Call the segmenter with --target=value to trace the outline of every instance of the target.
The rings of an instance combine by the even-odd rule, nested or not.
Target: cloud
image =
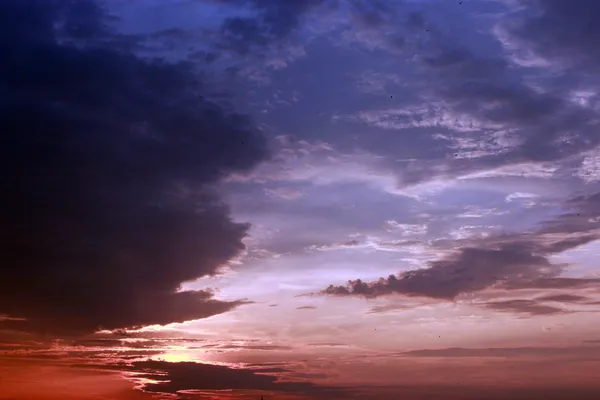
[[[385,224],[389,232],[399,233],[402,236],[408,236],[423,235],[427,233],[427,225],[421,224],[407,224],[399,223],[394,220],[388,220]]]
[[[466,174],[458,177],[461,179],[478,179],[502,177],[518,177],[529,178],[548,179],[553,178],[555,173],[558,169],[557,166],[546,163],[519,163]]]
[[[600,53],[596,45],[600,37],[600,29],[597,25],[594,17],[600,10],[600,5],[592,0],[584,0],[571,4],[558,0],[537,0],[529,2],[519,1],[520,5],[527,6],[518,9],[516,13],[506,20],[501,26],[502,30],[516,46],[525,48],[537,56],[550,62],[559,64],[566,68],[575,68],[581,71],[593,72],[600,64]]]
[[[508,300],[504,301],[498,301],[485,303],[485,307],[495,310],[507,312],[520,313],[524,313],[530,315],[547,315],[562,314],[566,312],[565,310],[555,307],[542,304],[535,300]]]
[[[357,240],[353,239],[345,242],[336,243],[325,245],[313,245],[308,248],[310,250],[327,251],[345,249],[354,248],[364,246]]]
[[[309,346],[318,347],[348,347],[349,345],[345,343],[328,342],[330,343],[324,342],[326,343],[310,343],[306,344]]]
[[[582,245],[600,239],[600,226],[598,222],[589,222],[591,216],[597,216],[600,212],[599,203],[600,193],[592,195],[576,197],[566,202],[566,206],[571,207],[574,212],[569,212],[541,225],[537,231],[518,234],[500,234],[457,240],[451,252],[443,258],[428,262],[428,268],[413,270],[371,282],[365,282],[359,279],[350,281],[344,286],[329,285],[322,293],[337,296],[360,296],[368,298],[397,294],[438,299],[453,299],[461,294],[480,291],[495,286],[499,286],[508,289],[531,287],[540,288],[562,288],[600,284],[600,279],[592,278],[566,278],[558,277],[567,266],[552,263],[548,257]],[[550,308],[536,308],[536,304],[519,302],[490,305],[498,309],[517,308],[540,312],[551,312]]]
[[[199,347],[203,349],[211,348],[229,350],[257,350],[261,351],[280,350],[291,350],[294,348],[290,346],[274,345],[246,345],[226,344],[222,345],[220,344],[215,345],[206,345]]]
[[[278,136],[276,142],[276,150],[271,162],[261,164],[258,168],[250,173],[234,174],[228,178],[228,182],[243,183],[249,182],[263,184],[267,183],[285,186],[308,184],[316,186],[325,186],[334,184],[359,183],[375,186],[379,188],[393,190],[395,185],[395,177],[389,172],[383,173],[376,163],[380,160],[376,155],[362,151],[351,153],[343,153],[338,151],[329,143],[318,141],[297,140],[289,136]]]
[[[505,201],[510,203],[517,201],[521,203],[528,208],[532,207],[537,204],[535,199],[539,197],[538,195],[531,193],[515,192],[506,196]]]
[[[467,206],[467,211],[457,215],[457,218],[480,218],[488,216],[497,216],[506,214],[508,212],[495,209],[491,209],[474,206]]]
[[[542,277],[534,280],[511,282],[503,282],[501,286],[504,288],[511,290],[530,289],[571,289],[584,288],[600,285],[600,279],[594,278],[572,278],[562,277],[546,278]]]
[[[484,237],[488,236],[492,233],[488,230],[498,228],[497,226],[470,225],[469,225],[464,225],[456,229],[449,231],[449,236],[453,239],[463,239],[478,237]]]
[[[350,281],[347,286],[329,286],[323,293],[334,295],[358,295],[366,297],[376,297],[396,293],[414,296],[420,296],[444,299],[451,299],[462,293],[477,291],[485,289],[502,280],[511,280],[524,275],[530,278],[537,277],[547,269],[549,274],[559,273],[545,258],[533,255],[518,246],[511,246],[494,249],[463,248],[448,258],[430,262],[430,268],[409,271],[396,276],[392,275],[374,282],[367,283],[360,280]]]
[[[478,304],[479,305],[493,310],[517,314],[536,315],[545,315],[564,314],[577,312],[577,310],[568,309],[564,307],[565,302],[578,305],[593,305],[596,303],[589,301],[593,299],[583,296],[575,295],[564,293],[556,293],[537,297],[533,299],[513,299],[498,301],[487,302]],[[564,306],[560,307],[553,303],[560,303]]]
[[[220,27],[218,45],[219,50],[227,49],[244,56],[252,54],[261,54],[270,47],[285,44],[284,40],[294,33],[299,27],[303,16],[317,7],[329,3],[325,0],[318,0],[294,1],[290,2],[277,0],[209,0],[215,3],[237,7],[245,7],[251,11],[253,15],[226,18]]]
[[[233,368],[225,366],[188,362],[172,363],[160,361],[133,362],[130,366],[122,365],[114,365],[114,369],[124,370],[138,373],[136,378],[144,380],[143,391],[157,393],[177,393],[182,391],[207,390],[234,390],[238,389],[271,391],[310,396],[325,396],[347,398],[350,393],[343,389],[315,385],[309,382],[287,381],[281,381],[278,376],[287,373],[285,369],[277,367],[249,369]]]
[[[427,307],[428,305],[433,304],[436,300],[426,299],[409,299],[405,298],[400,301],[393,301],[386,304],[376,305],[370,308],[367,314],[380,314],[398,311],[402,311],[411,310],[423,306]]]
[[[485,129],[502,128],[496,124],[488,124],[465,113],[458,113],[447,105],[437,102],[428,102],[427,106],[413,105],[402,108],[391,108],[364,110],[352,115],[336,115],[333,120],[361,122],[368,125],[385,129],[400,130],[412,128],[447,128],[457,132],[475,132]],[[449,149],[463,149],[461,153],[466,159],[466,151],[470,146],[473,152],[475,147],[479,147],[480,156],[495,154],[499,152],[504,152],[503,146],[495,145],[490,137],[491,143],[484,147],[485,142],[480,139],[477,146],[454,137],[449,145]]]
[[[247,171],[268,156],[264,140],[246,117],[234,114],[198,97],[202,87],[187,65],[144,60],[126,50],[133,46],[116,46],[113,42],[118,39],[103,29],[103,14],[91,0],[74,2],[6,0],[0,3],[0,40],[3,120],[0,153],[3,163],[0,177],[6,184],[1,201],[1,249],[5,260],[0,288],[0,312],[28,319],[21,327],[52,332],[88,331],[187,321],[226,312],[244,303],[240,301],[225,302],[214,299],[211,290],[179,291],[180,283],[216,273],[218,267],[241,252],[248,225],[231,221],[228,208],[211,188],[230,173]]]
[[[401,353],[401,355],[409,357],[437,357],[452,358],[475,357],[498,357],[502,358],[511,357],[554,357],[574,357],[578,359],[583,358],[597,358],[600,351],[600,347],[584,346],[574,346],[572,347],[527,347],[505,348],[461,348],[429,349],[415,350]]]
[[[412,25],[413,21],[404,22],[395,4],[383,1],[375,0],[350,0],[345,2],[343,9],[348,9],[349,13],[342,27],[342,39],[341,44],[348,46],[356,47],[357,44],[371,51],[383,50],[397,54],[401,53],[404,49],[406,44],[406,39],[404,33],[398,30],[398,26],[408,25]]]
[[[276,188],[274,189],[265,189],[265,193],[269,196],[274,198],[278,198],[286,200],[295,200],[300,198],[304,196],[303,192],[297,189],[289,188]]]
[[[600,148],[596,148],[583,154],[583,159],[580,166],[576,171],[576,175],[582,180],[587,183],[596,182],[600,180]]]
[[[90,347],[120,347],[125,343],[121,340],[115,339],[79,339],[71,341],[71,345],[75,346]],[[159,343],[155,341],[150,341],[149,346],[143,346],[146,347],[150,347],[155,346]],[[134,345],[138,342],[134,342],[133,345]]]
[[[489,123],[497,124],[499,129],[512,130],[511,136],[519,138],[520,145],[502,156],[505,160],[496,165],[518,162],[540,162],[557,160],[584,150],[594,138],[591,119],[596,116],[594,112],[588,109],[571,103],[555,91],[540,92],[529,87],[511,72],[507,63],[503,59],[483,58],[476,55],[466,48],[442,48],[434,56],[423,57],[423,66],[441,79],[434,94],[455,111]],[[576,135],[570,141],[561,140],[566,132],[571,132]]]
[[[549,295],[540,297],[535,300],[552,302],[569,303],[576,303],[588,300],[590,299],[584,296],[565,294],[555,294],[553,295]]]
[[[314,310],[318,308],[314,306],[300,306],[302,307],[297,307],[296,310]]]
[[[388,88],[392,85],[401,86],[403,81],[399,75],[391,73],[385,73],[373,71],[367,71],[361,73],[356,77],[355,82],[357,89],[361,92],[380,96],[389,92]]]
[[[414,26],[422,27],[426,25],[431,31],[426,40],[421,38],[421,29],[414,30],[405,41],[416,54],[406,66],[420,78],[414,88],[419,94],[417,103],[398,107],[362,110],[336,119],[356,121],[386,129],[418,129],[435,128],[445,133],[437,135],[446,139],[445,148],[453,157],[414,163],[412,172],[400,171],[403,186],[413,186],[425,181],[451,180],[466,176],[484,178],[510,175],[508,169],[516,165],[544,165],[545,175],[539,177],[549,177],[558,168],[557,164],[577,157],[600,144],[600,139],[596,133],[599,123],[596,91],[593,84],[586,82],[579,85],[587,91],[584,97],[574,95],[575,89],[569,82],[577,82],[581,79],[578,68],[596,65],[600,58],[593,44],[599,30],[593,27],[585,1],[573,7],[554,1],[541,1],[523,2],[519,11],[509,13],[497,29],[505,34],[500,39],[509,53],[507,41],[554,61],[563,60],[572,67],[566,74],[551,75],[542,70],[533,85],[528,70],[517,67],[504,55],[486,55],[469,41],[454,42],[451,35],[441,35],[424,15],[419,15]],[[593,155],[589,153],[578,173],[583,180],[592,181],[597,163]],[[557,21],[559,28],[554,30],[552,21]],[[595,9],[596,5],[590,3],[589,8]]]
[[[457,159],[465,158],[470,159],[480,158],[484,157],[497,155],[509,152],[519,145],[519,139],[512,135],[510,131],[500,130],[485,134],[478,133],[477,136],[452,136],[448,138],[450,142],[448,146],[450,149],[455,151],[454,156]],[[472,121],[470,125],[471,130],[479,131],[485,127],[479,126],[473,126]]]

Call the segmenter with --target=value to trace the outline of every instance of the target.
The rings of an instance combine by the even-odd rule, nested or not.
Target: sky
[[[109,399],[311,400],[346,399],[418,400],[597,399],[600,394],[600,167],[599,1],[591,0],[5,0],[0,3],[0,177],[3,187],[0,199],[0,400]]]

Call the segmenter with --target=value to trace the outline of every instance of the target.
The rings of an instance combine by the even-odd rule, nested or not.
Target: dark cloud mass
[[[242,303],[216,301],[210,291],[178,292],[179,283],[210,274],[244,248],[241,242],[249,226],[231,221],[228,210],[211,187],[230,172],[248,170],[267,156],[264,140],[245,117],[233,114],[199,98],[189,66],[146,61],[109,44],[113,38],[104,28],[102,11],[91,1],[4,0],[0,4],[0,121],[3,194],[0,202],[2,269],[0,284],[0,313],[27,318],[26,327],[49,331],[85,331],[167,323],[202,318],[229,310]]]
[[[290,371],[277,367],[252,369],[236,369],[225,366],[188,362],[173,363],[160,361],[144,361],[140,362],[133,362],[130,366],[122,365],[114,365],[117,370],[129,370],[139,373],[138,377],[150,380],[143,388],[146,392],[169,393],[176,393],[188,390],[236,390],[240,389],[270,391],[309,396],[313,398],[319,397],[336,398],[347,398],[351,396],[351,391],[333,387],[318,386],[308,382],[280,381],[276,374],[282,374]]]

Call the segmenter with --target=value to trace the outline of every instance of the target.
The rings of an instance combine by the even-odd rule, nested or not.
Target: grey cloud
[[[502,280],[527,279],[533,279],[545,274],[551,275],[559,273],[560,269],[554,266],[544,257],[533,255],[529,250],[517,245],[513,245],[493,249],[463,248],[448,258],[431,262],[429,268],[418,270],[409,271],[398,276],[391,275],[387,278],[382,278],[378,281],[367,283],[360,280],[350,281],[347,286],[330,286],[325,290],[325,294],[340,295],[361,295],[367,297],[375,297],[398,293],[414,296],[423,296],[444,299],[451,299],[462,293],[482,290]]]
[[[349,2],[351,6],[351,13],[359,28],[372,29],[376,29],[380,27],[389,20],[390,16],[394,16],[394,8],[387,3],[377,0],[350,0]]]
[[[566,231],[573,232],[584,232],[589,229],[598,226],[600,214],[600,192],[591,194],[581,195],[568,200],[564,205],[565,209],[570,211],[553,220],[546,222],[543,226],[543,231],[547,233],[558,233]],[[575,237],[569,240],[577,240]]]
[[[414,246],[423,245],[423,241],[417,240],[400,240],[396,241],[392,241],[378,242],[377,245],[385,247],[407,247]]]
[[[120,360],[129,360],[152,357],[161,354],[163,350],[149,349],[138,349],[134,350],[124,349],[115,350],[106,348],[91,347],[89,348],[81,348],[76,350],[58,349],[54,348],[29,350],[25,347],[12,352],[4,353],[11,358],[29,359],[36,360],[63,360],[67,359],[73,362],[82,361],[88,363],[88,367],[93,366],[97,368],[102,366],[104,363],[114,361],[116,356]]]
[[[0,281],[0,312],[28,321],[4,321],[0,323],[47,332],[79,332],[178,322],[206,317],[232,310],[244,301],[217,301],[210,290],[178,292],[181,282],[216,273],[219,266],[241,252],[248,225],[232,222],[228,210],[212,187],[230,173],[246,171],[268,156],[265,141],[247,118],[227,111],[198,97],[196,77],[187,65],[144,60],[123,48],[111,46],[111,33],[103,29],[105,16],[92,0],[74,2],[9,0],[0,2],[0,48],[1,136],[0,154],[3,163],[0,178],[6,184],[0,203],[0,249],[3,255],[3,277]],[[61,38],[54,28],[58,19],[62,21]],[[78,41],[62,39],[74,36]]]
[[[309,396],[327,396],[333,398],[347,398],[351,396],[351,392],[340,388],[318,386],[308,382],[280,381],[277,375],[289,372],[282,368],[233,369],[225,366],[188,362],[173,363],[158,361],[147,361],[143,362],[135,362],[130,365],[113,365],[112,369],[139,372],[139,377],[154,381],[144,385],[143,390],[152,393],[175,393],[186,390],[224,390],[241,389],[271,391]]]
[[[323,343],[309,343],[308,346],[321,347],[341,347],[348,346],[348,344],[342,343],[329,342],[325,342]]]
[[[206,345],[199,348],[210,348],[230,350],[258,350],[262,351],[275,350],[291,350],[294,348],[290,346],[276,345],[242,345],[226,344],[224,345],[217,344],[213,345]]]
[[[553,278],[541,278],[527,281],[515,282],[503,282],[501,286],[509,290],[530,289],[572,289],[583,288],[592,286],[596,286],[600,284],[600,278],[577,278],[555,277]]]
[[[374,306],[367,312],[370,314],[386,313],[394,311],[401,311],[408,310],[415,307],[415,304],[388,304],[384,305]]]
[[[296,310],[314,310],[318,308],[314,306],[299,306],[301,307],[297,307]]]
[[[74,340],[69,343],[73,346],[92,347],[117,347],[121,346],[123,342],[117,339],[80,339],[78,340]]]
[[[597,23],[596,17],[600,12],[600,4],[593,0],[584,0],[573,2],[568,2],[560,0],[544,0],[524,1],[518,1],[523,7],[517,15],[513,15],[506,22],[505,27],[518,43],[524,45],[538,55],[572,68],[583,68],[589,72],[594,72],[600,64],[600,53],[597,44],[600,40],[600,28]]]
[[[543,304],[535,300],[526,300],[519,299],[515,300],[509,300],[484,303],[484,307],[499,311],[532,315],[550,315],[567,313],[567,311],[559,308]]]
[[[600,347],[584,346],[574,346],[572,347],[528,347],[506,348],[483,348],[479,349],[473,348],[462,348],[428,349],[416,350],[400,353],[400,355],[410,357],[446,357],[451,358],[474,357],[528,357],[532,356],[545,357],[584,357],[597,358],[600,353]]]
[[[583,296],[568,294],[555,294],[553,295],[549,295],[536,298],[536,300],[541,301],[555,302],[568,303],[576,303],[588,300],[590,298]]]
[[[418,75],[425,83],[419,87],[424,102],[437,104],[445,111],[438,111],[439,116],[452,114],[452,120],[458,130],[479,131],[473,138],[474,143],[485,143],[485,137],[502,133],[506,145],[459,153],[451,159],[418,160],[408,165],[411,169],[398,172],[402,186],[408,186],[436,178],[454,178],[477,171],[528,162],[558,162],[581,154],[600,143],[597,132],[600,122],[596,110],[571,101],[568,97],[571,87],[565,89],[565,81],[576,79],[580,71],[574,67],[571,74],[555,76],[541,83],[542,90],[532,86],[525,75],[526,71],[516,68],[506,59],[490,52],[477,51],[471,46],[455,43],[444,35],[430,34],[422,46],[415,47]],[[591,48],[595,37],[600,31],[592,26],[589,9],[594,10],[597,6],[587,2],[571,6],[558,0],[532,1],[530,5],[543,10],[540,15],[526,14],[518,25],[517,33],[541,49],[569,54],[576,53],[576,58],[592,58],[597,64],[599,52]],[[382,116],[376,116],[379,126],[389,126],[393,128],[426,127],[420,115],[415,119],[412,113],[398,116],[389,111],[383,111],[389,114],[390,123]],[[423,15],[409,17],[413,25],[421,27],[424,22]],[[453,128],[438,121],[438,128]],[[554,20],[560,27],[554,31]],[[471,137],[463,131],[460,136]],[[450,146],[447,153],[455,153]],[[489,49],[498,44],[490,43]],[[514,17],[509,13],[508,20]]]
[[[585,244],[600,239],[600,223],[589,223],[585,217],[594,214],[597,195],[576,198],[566,203],[578,205],[577,212],[565,214],[542,226],[539,230],[531,233],[495,235],[487,237],[461,240],[455,243],[455,249],[446,257],[429,263],[428,268],[409,271],[372,282],[365,282],[359,279],[349,281],[347,285],[341,286],[330,285],[321,293],[338,296],[361,296],[369,298],[394,294],[442,299],[452,299],[461,294],[480,291],[493,286],[509,289],[528,288],[558,288],[579,287],[600,284],[600,278],[564,278],[559,276],[566,266],[552,263],[548,257]],[[545,312],[550,313],[555,310],[532,303],[520,303],[488,305],[498,309],[511,307],[541,313]],[[585,224],[581,224],[582,218],[586,220]],[[548,232],[548,226],[553,228]]]
[[[319,6],[327,4],[335,6],[335,2],[324,0],[287,1],[281,0],[209,0],[217,3],[250,8],[257,14],[252,17],[232,17],[225,20],[220,29],[220,39],[218,48],[231,50],[241,55],[260,54],[268,47],[274,45],[279,45],[298,28],[302,17],[311,10]]]
[[[362,244],[357,240],[353,239],[345,242],[336,243],[324,245],[313,245],[308,248],[311,250],[313,250],[326,251],[344,249],[348,248],[352,248],[360,246]]]
[[[281,188],[268,189],[264,189],[266,195],[271,197],[276,198],[287,200],[296,200],[304,196],[304,192],[298,189],[281,187]]]
[[[5,337],[0,332],[0,355],[3,352],[11,352],[16,350],[20,352],[30,352],[41,351],[50,349],[52,343],[34,341],[32,340],[20,340],[15,338]]]
[[[437,95],[446,102],[454,111],[458,111],[489,123],[498,124],[506,129],[518,129],[514,134],[521,144],[510,152],[504,153],[501,159],[495,159],[492,155],[487,161],[492,165],[531,161],[548,161],[560,159],[584,150],[591,142],[598,143],[593,134],[596,114],[592,111],[571,103],[564,99],[564,93],[551,91],[539,92],[526,85],[504,59],[483,58],[466,49],[447,49],[432,57],[423,57],[423,62],[433,76],[439,77],[435,81]],[[582,136],[571,139],[568,143],[558,141],[566,131],[576,132]]]
[[[374,33],[385,25],[394,24],[396,19],[395,8],[385,1],[375,0],[307,0],[297,1],[275,0],[204,0],[210,2],[246,8],[255,12],[252,16],[231,17],[224,20],[219,30],[216,48],[220,51],[228,50],[243,56],[263,57],[269,49],[282,50],[289,46],[293,37],[301,29],[303,20],[314,12],[327,13],[334,10],[347,9],[350,14],[350,31],[357,31]],[[402,49],[406,43],[403,36],[394,32],[389,32],[377,39],[382,45],[391,50]]]

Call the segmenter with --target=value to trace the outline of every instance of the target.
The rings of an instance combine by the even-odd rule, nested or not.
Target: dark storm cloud
[[[351,391],[331,387],[319,386],[306,382],[280,381],[276,375],[289,372],[282,368],[235,369],[224,366],[189,362],[172,363],[159,361],[133,362],[131,366],[123,365],[115,365],[114,368],[120,370],[128,370],[140,373],[138,377],[156,381],[156,383],[146,383],[143,388],[146,392],[165,393],[175,393],[186,390],[234,390],[239,389],[273,391],[292,393],[300,395],[313,396],[328,396],[332,398],[347,398],[351,396]]]
[[[90,331],[175,322],[218,315],[243,303],[216,301],[210,291],[178,292],[179,283],[215,273],[219,266],[244,249],[241,241],[249,226],[231,221],[228,208],[210,188],[228,173],[248,170],[267,156],[264,140],[245,117],[231,113],[199,98],[189,66],[150,62],[108,46],[82,47],[80,39],[77,47],[60,40],[55,27],[58,20],[62,26],[60,38],[90,39],[86,43],[108,43],[108,33],[102,30],[102,15],[92,1],[7,0],[0,3],[1,179],[4,184],[0,202],[2,279],[0,280],[0,313],[29,319],[23,328],[51,331]]]
[[[558,288],[580,287],[600,284],[600,279],[592,278],[562,278],[557,276],[564,270],[565,266],[552,263],[548,257],[585,244],[600,239],[600,221],[592,220],[598,215],[597,194],[585,197],[578,197],[566,203],[571,206],[576,206],[575,211],[561,216],[531,233],[501,235],[457,241],[455,250],[446,257],[429,263],[429,268],[408,271],[397,276],[391,275],[373,282],[365,282],[359,279],[350,281],[344,286],[331,285],[322,292],[325,294],[339,296],[362,296],[366,298],[397,294],[443,299],[452,299],[461,294],[480,291],[493,286],[499,286],[507,289],[528,288]],[[542,308],[534,309],[534,304],[516,303],[512,306],[541,312]]]

